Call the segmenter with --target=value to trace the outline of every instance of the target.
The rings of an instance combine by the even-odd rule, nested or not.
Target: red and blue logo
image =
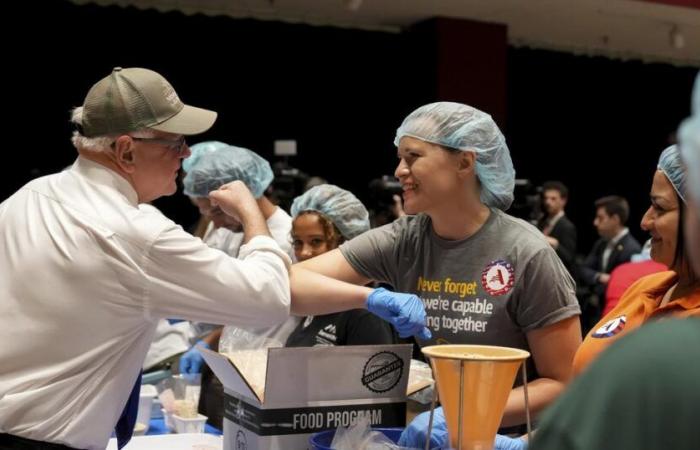
[[[607,322],[596,330],[591,336],[594,338],[606,338],[614,336],[621,332],[625,327],[627,318],[624,314]]]
[[[498,296],[506,294],[513,288],[514,282],[514,270],[513,265],[504,260],[496,260],[487,265],[485,269],[483,270],[481,278],[481,283],[486,292],[493,296]]]

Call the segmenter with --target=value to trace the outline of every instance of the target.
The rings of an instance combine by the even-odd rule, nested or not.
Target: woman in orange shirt
[[[651,192],[651,205],[643,217],[641,225],[652,237],[651,257],[655,261],[665,265],[671,270],[642,277],[622,295],[617,305],[588,334],[574,356],[573,371],[576,377],[617,339],[642,325],[647,321],[670,316],[675,318],[695,316],[700,318],[700,272],[693,272],[689,256],[694,249],[684,241],[683,219],[690,210],[686,193],[686,172],[677,147],[673,145],[664,151],[659,160],[658,169],[654,175]],[[529,447],[524,440],[497,436],[494,450],[525,450]],[[689,237],[696,238],[698,222],[688,220],[685,227],[694,227],[695,234],[686,232]]]
[[[677,145],[665,149],[659,160],[658,169],[654,175],[651,193],[651,205],[642,219],[641,227],[651,234],[652,241],[651,256],[653,260],[667,266],[670,270],[644,277],[631,286],[622,296],[617,306],[604,317],[589,333],[575,355],[573,364],[574,374],[578,375],[582,370],[614,341],[628,332],[637,328],[647,321],[657,319],[669,315],[675,317],[700,316],[700,278],[693,272],[684,241],[682,228],[684,217],[687,213],[686,194],[686,174]]]

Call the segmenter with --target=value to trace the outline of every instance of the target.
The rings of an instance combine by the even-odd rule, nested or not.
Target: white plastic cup
[[[162,407],[161,411],[163,415],[164,423],[166,427],[170,432],[174,432],[175,430],[174,423],[172,418],[173,414],[168,412],[163,408]]]
[[[184,418],[177,415],[173,413],[172,418],[176,433],[204,433],[205,424],[207,420],[207,416],[200,414],[195,418]]]

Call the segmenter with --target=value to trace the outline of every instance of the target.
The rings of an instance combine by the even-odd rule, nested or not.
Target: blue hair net
[[[183,181],[185,194],[194,197],[206,197],[212,191],[227,183],[238,180],[242,181],[250,190],[255,198],[260,198],[274,178],[270,165],[267,161],[255,153],[247,149],[228,145],[218,146],[222,143],[206,142],[192,146],[199,156],[190,166]],[[198,151],[199,145],[203,149]]]
[[[222,142],[216,141],[208,141],[206,142],[199,143],[190,147],[191,155],[182,161],[182,168],[186,173],[190,171],[192,166],[199,160],[202,156],[215,151],[220,148],[228,146],[228,144]]]
[[[675,144],[663,150],[658,162],[658,169],[664,173],[671,183],[681,199],[685,202],[686,184],[686,171],[678,148]]]
[[[693,198],[698,208],[700,208],[700,72],[696,77],[691,102],[692,116],[685,120],[681,126],[679,132],[680,144],[683,159],[687,168],[687,192],[692,192]]]
[[[437,102],[420,107],[407,116],[397,130],[394,144],[398,147],[401,139],[405,136],[413,137],[431,143],[463,151],[476,152],[476,172],[481,184],[481,201],[485,204],[505,211],[512,204],[515,178],[515,172],[505,139],[490,115],[470,106],[452,102]]]
[[[314,187],[294,199],[291,209],[292,218],[296,218],[303,211],[317,211],[329,219],[346,239],[350,239],[370,229],[368,210],[364,206],[351,192],[329,184],[323,184]]]

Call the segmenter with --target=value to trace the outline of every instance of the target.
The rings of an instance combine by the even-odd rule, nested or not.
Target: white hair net
[[[438,102],[421,106],[406,117],[396,133],[394,144],[398,147],[400,140],[405,136],[413,137],[424,141],[462,151],[470,151],[476,153],[476,172],[481,184],[481,200],[485,204],[505,211],[512,204],[515,178],[515,172],[505,139],[490,115],[470,106],[452,102]]]
[[[296,218],[303,211],[313,211],[318,212],[329,219],[346,239],[350,239],[367,231],[370,227],[368,211],[364,206],[351,192],[329,184],[321,184],[310,189],[300,196],[294,199],[291,209],[292,218]]]
[[[185,194],[194,197],[206,197],[212,191],[227,183],[240,180],[248,187],[255,198],[260,198],[274,178],[270,165],[267,161],[255,153],[247,149],[219,143],[207,142],[196,145],[192,147],[200,156],[191,164],[183,181]],[[198,150],[200,145],[203,150]]]

